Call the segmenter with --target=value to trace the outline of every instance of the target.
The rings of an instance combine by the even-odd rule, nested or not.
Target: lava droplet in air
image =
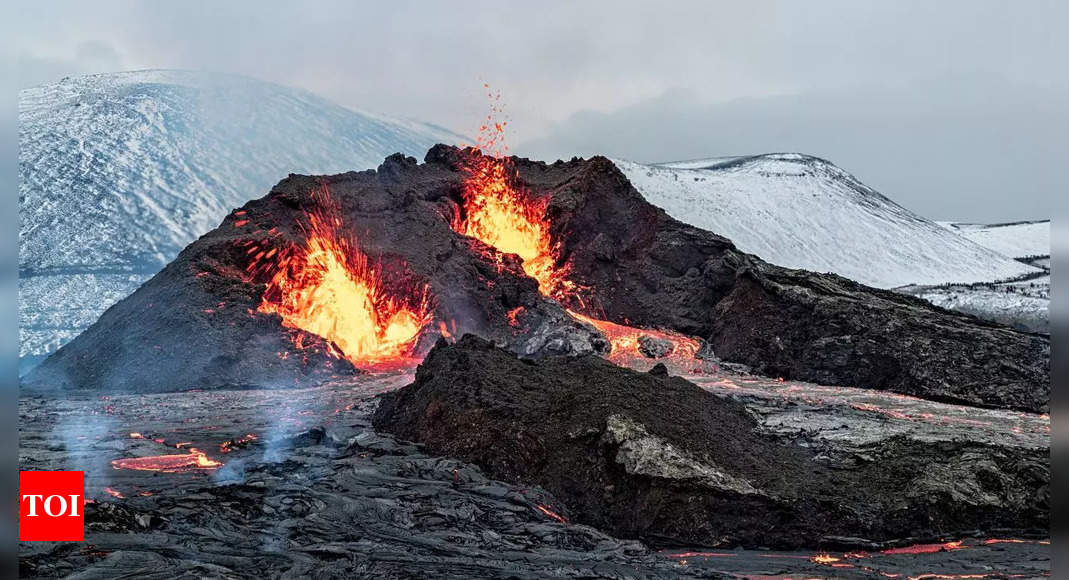
[[[504,128],[508,122],[497,118],[503,112],[497,103],[501,97],[499,93],[492,100],[491,111],[480,128],[475,147],[481,154],[472,156],[466,160],[466,176],[463,196],[465,212],[455,220],[453,228],[459,233],[475,238],[504,253],[517,254],[522,260],[525,273],[538,281],[541,294],[555,296],[562,292],[563,277],[554,268],[554,254],[550,243],[549,224],[545,217],[545,206],[529,197],[513,183],[514,172],[504,139]]]
[[[259,312],[279,314],[285,326],[318,335],[342,352],[333,354],[344,357],[358,367],[403,367],[411,362],[412,351],[422,330],[432,319],[429,288],[425,285],[417,288],[395,288],[386,286],[381,269],[369,264],[366,255],[360,251],[354,238],[343,233],[338,209],[325,185],[314,193],[321,209],[307,214],[302,226],[306,235],[304,244],[279,253],[270,266],[275,269],[258,308]]]
[[[508,121],[501,121],[500,94],[491,92],[491,110],[481,127],[475,146],[477,153],[465,161],[466,176],[463,195],[464,210],[452,225],[455,231],[473,237],[502,252],[516,254],[522,259],[525,273],[538,281],[540,293],[561,302],[585,304],[565,269],[556,266],[556,251],[550,235],[550,222],[546,217],[546,205],[530,198],[518,185],[505,142],[504,131]],[[611,344],[609,359],[618,365],[636,368],[653,364],[639,351],[639,337],[645,335],[672,343],[670,358],[685,368],[701,348],[699,340],[669,331],[645,330],[601,320],[569,310],[572,317],[592,325],[604,334]],[[516,311],[509,311],[510,324],[516,326]]]

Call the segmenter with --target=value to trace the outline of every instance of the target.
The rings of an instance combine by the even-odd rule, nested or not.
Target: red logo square
[[[20,541],[84,541],[84,471],[20,471],[20,524],[19,537]]]

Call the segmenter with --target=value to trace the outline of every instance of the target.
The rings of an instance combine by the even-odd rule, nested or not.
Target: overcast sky
[[[588,2],[393,2],[362,5],[351,2],[26,2],[0,41],[6,63],[16,68],[15,84],[29,86],[76,74],[147,68],[187,68],[239,73],[312,91],[350,107],[426,120],[471,135],[486,109],[483,81],[501,90],[512,120],[509,139],[518,153],[550,159],[599,153],[648,162],[776,151],[798,151],[828,158],[905,206],[935,219],[995,221],[1050,217],[1068,189],[1069,80],[1067,74],[1069,2],[1001,2],[674,2],[670,3]]]

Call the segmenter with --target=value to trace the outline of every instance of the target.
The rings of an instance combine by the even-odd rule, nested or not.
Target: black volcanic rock
[[[533,197],[546,201],[553,240],[559,245],[558,266],[567,269],[580,290],[566,305],[581,311],[590,307],[610,321],[653,328],[664,327],[705,339],[721,359],[748,365],[761,374],[826,384],[864,387],[959,403],[1046,412],[1050,395],[1050,339],[1027,333],[940,308],[913,297],[868,287],[838,276],[777,267],[736,249],[728,239],[677,221],[644,199],[611,161],[603,157],[548,164],[520,158],[515,160],[521,184]],[[459,168],[464,152],[439,144],[428,153],[427,162]]]
[[[481,465],[494,479],[543,487],[563,503],[568,517],[620,536],[639,538],[657,544],[798,548],[820,542],[876,542],[909,537],[935,537],[995,530],[1044,530],[1049,523],[1049,459],[1045,450],[1002,447],[966,442],[927,442],[894,437],[867,445],[848,463],[830,459],[836,452],[802,446],[762,431],[742,403],[715,396],[682,379],[624,369],[595,356],[525,360],[476,337],[467,335],[454,346],[439,342],[419,367],[414,384],[383,395],[372,422],[378,430],[425,444],[429,451]]]
[[[737,250],[728,239],[681,223],[645,201],[610,160],[598,157],[549,164],[514,158],[517,186],[544,204],[558,263],[578,289],[562,299],[567,307],[623,324],[669,329],[702,338],[721,359],[746,364],[763,374],[830,384],[876,388],[935,399],[1035,411],[1049,408],[1049,340],[934,307],[920,300],[863,286],[840,277],[780,268]],[[294,338],[277,317],[254,313],[264,290],[263,280],[241,280],[249,258],[239,243],[255,240],[268,247],[300,243],[299,217],[317,204],[310,192],[324,182],[339,203],[344,223],[357,235],[361,249],[399,280],[429,284],[436,299],[436,320],[456,322],[457,334],[472,332],[527,355],[581,353],[601,349],[605,342],[591,328],[570,320],[556,303],[543,298],[514,255],[501,255],[476,240],[455,233],[448,225],[465,211],[462,205],[465,157],[476,153],[438,144],[428,152],[424,165],[401,155],[390,156],[378,170],[316,178],[293,175],[190,246],[161,273],[103,315],[95,325],[52,356],[22,382],[29,387],[86,387],[128,390],[162,390],[242,384],[275,385],[303,384],[339,373],[356,372],[349,363],[328,357],[325,344],[314,344],[300,356],[282,360],[277,356]],[[521,305],[527,310],[523,329],[509,327],[507,313]],[[438,335],[432,331],[424,339],[425,348]]]
[[[1048,409],[1050,340],[933,307],[929,303],[888,291],[870,288],[838,276],[776,267],[737,250],[725,239],[679,222],[644,201],[608,160],[593,160],[567,181],[570,191],[555,197],[551,208],[562,208],[553,226],[561,233],[563,261],[610,319],[652,326],[662,325],[704,338],[721,358],[750,365],[758,373],[826,384],[877,388],[930,398],[1035,411]],[[584,243],[598,235],[610,236],[617,246],[617,260],[608,263]],[[702,273],[698,283],[685,274],[693,267]],[[610,204],[616,212],[593,209]]]
[[[325,184],[343,224],[372,263],[381,264],[384,278],[396,285],[431,287],[435,318],[457,333],[475,332],[527,354],[573,354],[607,347],[598,331],[569,317],[560,306],[539,294],[537,282],[524,274],[519,260],[453,231],[450,226],[463,175],[436,165],[420,165],[412,158],[397,154],[387,158],[378,170],[319,177],[290,175],[263,198],[250,202],[227,217],[220,226],[184,249],[172,263],[129,296],[112,307],[87,331],[60,349],[22,380],[24,389],[84,388],[130,392],[155,392],[240,386],[283,387],[313,384],[338,376],[359,372],[349,361],[332,356],[323,338],[284,327],[279,316],[257,312],[269,275],[246,275],[251,258],[248,243],[254,242],[261,253],[303,243],[302,219],[329,203],[318,193]],[[518,307],[525,307],[525,329],[510,327],[507,312]],[[425,351],[440,334],[433,323],[423,338],[420,348]],[[295,348],[296,335],[303,334],[303,348]]]

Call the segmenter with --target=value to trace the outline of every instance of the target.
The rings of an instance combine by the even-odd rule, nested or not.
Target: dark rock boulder
[[[848,465],[825,458],[821,451],[782,440],[762,430],[741,403],[713,395],[684,380],[659,373],[639,373],[616,366],[596,356],[524,360],[475,336],[466,336],[453,346],[440,341],[419,367],[414,384],[384,395],[372,421],[378,430],[425,444],[431,452],[476,463],[497,479],[543,487],[565,505],[568,518],[620,535],[665,544],[794,548],[850,538],[869,542],[911,537],[935,537],[973,531],[1045,529],[1049,522],[1049,460],[1045,450],[1000,448],[973,442],[930,442],[892,438],[864,447],[863,460]]]
[[[673,352],[674,346],[672,342],[665,339],[661,339],[647,335],[640,335],[638,338],[638,349],[640,353],[649,358],[656,359],[665,357]]]

